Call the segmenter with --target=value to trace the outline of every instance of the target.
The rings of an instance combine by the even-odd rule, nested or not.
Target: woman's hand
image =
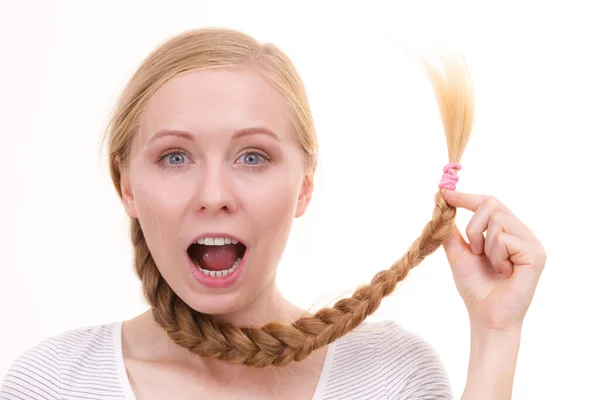
[[[529,228],[520,221],[509,208],[493,197],[444,190],[443,195],[449,205],[473,211],[474,214],[466,229],[468,244],[455,225],[452,234],[443,244],[458,291],[466,305],[472,326],[479,330],[507,331],[520,331],[524,318],[532,300],[535,290],[546,261],[546,254],[542,245]]]

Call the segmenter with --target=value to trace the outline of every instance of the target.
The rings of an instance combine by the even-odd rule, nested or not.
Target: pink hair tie
[[[454,190],[456,189],[456,183],[460,180],[456,173],[456,170],[461,170],[461,165],[458,163],[448,163],[444,168],[444,173],[442,177],[441,181],[437,187],[441,189]]]

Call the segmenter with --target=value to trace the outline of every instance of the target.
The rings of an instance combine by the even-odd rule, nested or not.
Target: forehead
[[[141,134],[147,139],[154,131],[162,129],[184,129],[192,132],[223,133],[231,133],[240,129],[255,126],[264,126],[270,129],[283,139],[291,134],[290,114],[288,103],[281,93],[255,68],[247,67],[225,67],[191,71],[170,79],[151,96],[141,117]]]

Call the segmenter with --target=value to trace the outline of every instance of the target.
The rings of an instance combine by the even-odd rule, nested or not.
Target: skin
[[[546,253],[544,247],[529,228],[505,205],[494,197],[443,190],[444,199],[452,206],[468,210],[474,213],[466,229],[467,241],[455,225],[452,234],[443,244],[459,294],[465,303],[471,322],[471,349],[467,383],[461,399],[510,399],[511,397],[523,322],[546,262]]]
[[[152,96],[142,116],[139,131],[135,133],[130,160],[121,181],[124,206],[131,217],[138,218],[160,272],[176,293],[195,310],[235,324],[263,324],[274,320],[293,321],[305,312],[292,304],[281,295],[275,284],[276,270],[289,235],[293,219],[302,216],[311,200],[314,174],[304,165],[298,141],[292,129],[286,101],[257,70],[250,67],[231,67],[190,72],[170,80]],[[450,205],[475,212],[467,228],[467,241],[456,227],[444,246],[457,288],[466,305],[471,321],[471,354],[468,377],[463,399],[507,399],[511,394],[522,324],[547,257],[542,246],[529,229],[503,204],[492,197],[444,191],[445,198]],[[208,398],[269,398],[308,399],[312,397],[320,375],[327,347],[315,351],[305,361],[284,367],[251,368],[198,357],[173,344],[147,311],[123,324],[123,350],[127,372],[137,398],[196,398],[200,392]],[[224,289],[208,289],[196,283],[188,269],[184,251],[200,233],[231,233],[247,245],[249,253],[243,276],[231,287]],[[189,138],[169,134],[158,139],[156,134],[166,130],[186,131]],[[157,160],[168,151],[176,151],[163,160],[173,169],[162,169]],[[240,137],[240,130],[262,127]]]
[[[124,202],[129,215],[139,220],[149,247],[162,275],[177,294],[194,309],[239,324],[262,322],[288,308],[275,287],[275,272],[289,234],[293,219],[304,214],[312,193],[312,177],[304,168],[300,149],[292,129],[285,100],[258,72],[248,68],[229,68],[190,72],[170,80],[151,97],[141,118],[141,126],[134,139],[129,167],[122,180]],[[188,272],[186,257],[186,249],[201,234],[216,232],[234,235],[248,247],[248,258],[243,278],[227,289],[210,289],[198,284]],[[186,131],[190,138],[173,135],[160,135],[166,130]],[[246,152],[259,160],[249,164]],[[165,155],[169,156],[160,163],[156,159]],[[244,133],[248,128],[257,128],[254,132]]]
[[[194,71],[174,78],[161,87],[148,102],[132,145],[130,163],[122,179],[123,202],[129,215],[139,220],[149,247],[162,275],[177,295],[195,310],[238,325],[253,324],[261,325],[274,320],[293,321],[305,312],[288,302],[275,286],[276,269],[287,241],[293,220],[303,214],[310,201],[313,187],[313,175],[305,166],[299,144],[292,127],[286,100],[257,70],[247,67]],[[327,347],[322,348],[303,363],[284,368],[255,369],[196,357],[175,347],[147,312],[123,324],[123,336],[126,365],[137,396],[152,399],[164,390],[173,398],[182,398],[194,391],[223,397],[222,387],[227,387],[228,398],[249,398],[288,397],[288,392],[305,399],[316,385]],[[188,268],[185,249],[202,233],[229,233],[240,239],[248,248],[247,260],[241,276],[233,286],[221,289],[207,288],[195,281]],[[189,138],[178,135],[159,135],[166,130],[186,131]],[[175,151],[161,162],[156,163],[164,154]],[[238,134],[250,128],[257,128],[250,133]],[[267,380],[280,383],[267,385]]]

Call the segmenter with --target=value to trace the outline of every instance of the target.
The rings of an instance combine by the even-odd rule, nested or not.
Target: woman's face
[[[290,112],[285,98],[255,69],[248,67],[230,67],[189,72],[169,80],[151,97],[143,113],[132,144],[130,163],[121,180],[124,203],[129,215],[139,220],[147,243],[161,274],[176,294],[195,310],[209,315],[235,312],[251,302],[269,285],[274,285],[276,268],[284,250],[293,219],[303,214],[310,200],[312,189],[312,175],[305,169],[301,148],[292,128]],[[235,245],[232,239],[244,243]]]

